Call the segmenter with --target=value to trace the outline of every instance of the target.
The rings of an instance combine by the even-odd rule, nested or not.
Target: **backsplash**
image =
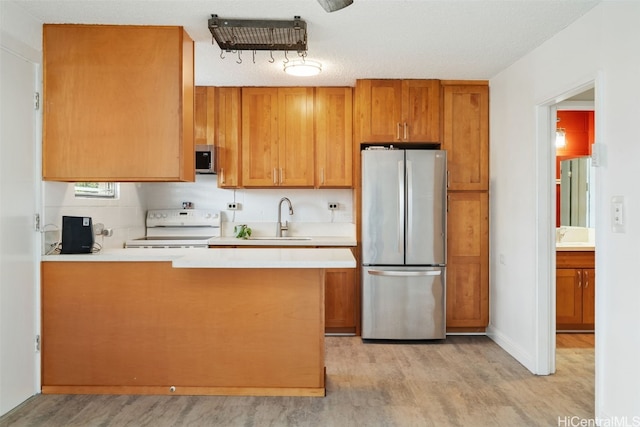
[[[103,223],[105,227],[113,229],[113,236],[109,237],[96,236],[96,242],[107,248],[120,248],[126,240],[144,235],[145,229],[144,221],[146,213],[146,205],[144,201],[143,184],[129,183],[120,183],[119,188],[119,195],[118,199],[76,198],[74,194],[74,183],[45,181],[43,186],[44,216],[42,223],[45,230],[43,253],[49,248],[50,242],[58,240],[63,216],[86,216],[91,217],[94,224]]]
[[[290,217],[284,206],[282,218],[291,222],[322,223],[353,223],[353,202],[351,189],[236,189],[218,189],[215,175],[196,175],[196,183],[143,183],[147,209],[180,208],[183,202],[193,202],[196,208],[221,210],[225,222],[276,222],[278,203],[281,197],[287,197],[291,200],[294,210],[294,215]],[[226,209],[229,202],[239,203],[240,209],[232,211]],[[338,209],[332,212],[328,209],[328,202],[338,202]]]
[[[353,190],[349,189],[218,189],[215,175],[196,175],[196,182],[188,183],[121,183],[119,195],[117,200],[82,198],[74,197],[74,183],[52,182],[43,182],[44,216],[43,223],[48,231],[45,235],[45,251],[50,241],[58,238],[62,215],[91,216],[94,223],[103,223],[105,227],[113,229],[113,237],[96,237],[96,242],[100,243],[106,248],[121,248],[126,240],[143,236],[145,232],[145,217],[147,209],[181,208],[183,202],[192,202],[195,208],[206,209],[213,209],[221,211],[223,221],[227,223],[249,223],[255,226],[263,223],[270,230],[277,220],[277,209],[280,198],[287,197],[291,200],[294,210],[294,216],[289,216],[286,206],[282,208],[282,221],[287,220],[292,224],[313,223],[327,227],[332,223],[341,228],[354,222],[353,215]],[[228,202],[236,202],[241,208],[235,211],[227,210]],[[328,202],[338,203],[338,209],[333,211],[328,210]]]

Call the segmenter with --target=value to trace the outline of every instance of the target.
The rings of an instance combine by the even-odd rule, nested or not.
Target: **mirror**
[[[595,171],[591,164],[592,145],[595,141],[595,88],[591,88],[557,104],[557,110],[555,120],[556,134],[556,227],[565,226],[595,228],[595,199],[594,195],[595,185]],[[564,135],[564,140],[557,138],[558,135]]]
[[[560,161],[560,225],[564,226],[595,227],[594,208],[594,196],[593,191],[595,187],[594,183],[595,173],[593,173],[590,157],[580,157],[571,159]]]

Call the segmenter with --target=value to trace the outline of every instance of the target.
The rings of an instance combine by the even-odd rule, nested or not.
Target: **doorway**
[[[595,137],[595,87],[591,87],[554,105],[555,119],[555,151],[555,208],[551,213],[555,218],[556,257],[555,282],[555,305],[556,345],[555,354],[557,370],[563,372],[571,371],[571,363],[578,363],[583,366],[595,366],[595,293],[596,279],[595,262],[596,192],[595,171],[591,159]],[[585,378],[586,384],[593,384],[593,378]]]

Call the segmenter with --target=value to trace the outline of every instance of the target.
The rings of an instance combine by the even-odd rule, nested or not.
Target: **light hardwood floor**
[[[557,335],[557,374],[549,376],[534,376],[488,338],[483,336],[450,336],[444,341],[425,343],[363,343],[359,337],[326,337],[327,396],[323,398],[289,397],[140,396],[37,395],[0,419],[1,426],[270,426],[557,426],[559,417],[577,417],[588,420],[594,417],[594,362],[593,337],[585,334]]]

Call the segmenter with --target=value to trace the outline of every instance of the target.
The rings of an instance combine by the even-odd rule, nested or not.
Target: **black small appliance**
[[[61,254],[76,254],[91,253],[94,245],[94,234],[91,217],[62,216],[62,247],[60,251]]]

